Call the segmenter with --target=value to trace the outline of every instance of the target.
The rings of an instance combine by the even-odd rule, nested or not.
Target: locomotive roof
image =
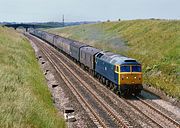
[[[134,64],[139,65],[141,64],[134,59],[130,58],[117,54],[110,52],[100,52],[103,54],[100,58],[103,60],[112,64],[120,64],[118,65],[127,64],[127,65],[130,64]]]

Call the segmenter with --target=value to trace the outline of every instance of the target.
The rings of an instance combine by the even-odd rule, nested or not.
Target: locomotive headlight
[[[129,79],[129,77],[126,77],[126,79]]]
[[[122,80],[124,80],[124,75],[121,76]]]
[[[134,79],[138,78],[136,77],[135,75]]]

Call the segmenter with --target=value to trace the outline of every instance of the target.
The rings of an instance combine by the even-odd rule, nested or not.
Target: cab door
[[[119,77],[120,73],[120,66],[119,65],[115,65],[114,70],[114,79],[116,84],[120,85],[120,81]]]

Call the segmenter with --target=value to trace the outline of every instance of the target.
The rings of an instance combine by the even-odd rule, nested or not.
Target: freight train
[[[66,38],[53,34],[43,31],[32,28],[28,30],[30,34],[31,34],[47,42],[54,47],[71,58],[82,67],[88,71],[95,77],[99,79],[102,83],[106,85],[120,95],[129,95],[133,94],[138,96],[143,88],[142,83],[142,71],[141,64],[134,59],[117,54],[110,52],[101,50],[88,45],[84,43]]]

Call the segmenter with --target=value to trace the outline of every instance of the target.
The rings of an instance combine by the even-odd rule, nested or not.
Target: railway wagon
[[[57,35],[55,36],[54,37],[54,46],[56,47],[65,53],[69,55],[70,55],[70,46],[72,42],[73,44],[73,40],[68,39]]]
[[[34,35],[35,33],[35,29],[29,28],[28,31],[30,34]]]
[[[54,37],[54,46],[60,50],[63,50],[63,46],[62,48],[63,44],[63,38],[57,35],[55,36]]]
[[[42,38],[43,34],[43,32],[39,30],[37,30],[31,28],[27,30],[30,32],[29,33],[36,36],[37,37]]]
[[[41,39],[45,40],[47,32],[43,31],[42,30],[42,34]]]
[[[43,37],[42,35],[41,38],[47,41],[52,45],[54,45],[54,36],[56,36],[56,35],[45,32],[41,32],[43,33]]]
[[[29,29],[29,32],[37,37],[41,38],[42,40],[43,38],[44,32],[39,30],[31,29]]]
[[[42,37],[42,32],[43,31],[35,30],[33,34],[40,38]]]
[[[90,46],[85,46],[87,47],[82,47],[80,50],[80,63],[92,73],[90,74],[93,74],[94,76],[95,62],[95,55],[101,51],[101,50],[94,48]]]
[[[66,54],[70,55],[71,51],[71,45],[73,42],[73,40],[68,39],[64,38],[63,41],[62,46],[63,50]]]
[[[114,89],[123,95],[135,93],[133,94],[138,95],[141,91],[143,89],[142,84],[142,79],[141,64],[139,63],[135,60],[131,58],[126,57],[116,54],[109,52],[100,52],[100,53],[96,55],[96,64],[95,68],[96,76],[106,82],[106,81],[110,82]]]
[[[80,48],[87,46],[88,46],[88,45],[80,43],[81,42],[73,41],[70,45],[70,56],[74,59],[77,61],[75,62],[79,62],[80,60]]]

